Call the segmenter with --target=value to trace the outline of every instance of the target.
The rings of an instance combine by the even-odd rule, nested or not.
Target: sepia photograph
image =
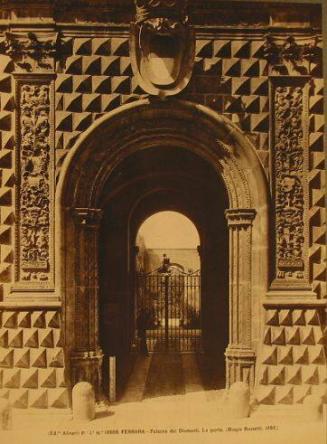
[[[327,2],[317,0],[0,0],[0,444],[140,443],[303,444],[327,444],[327,384],[326,179],[324,75],[327,71],[326,52]]]

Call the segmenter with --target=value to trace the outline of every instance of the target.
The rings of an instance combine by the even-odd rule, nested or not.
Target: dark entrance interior
[[[104,353],[103,378],[104,394],[109,392],[108,364],[109,356],[116,356],[118,400],[123,398],[129,380],[134,377],[144,379],[148,377],[146,373],[139,372],[136,376],[135,363],[138,357],[138,352],[135,348],[135,290],[136,280],[135,241],[138,230],[143,221],[154,213],[166,210],[177,211],[187,216],[196,225],[201,241],[200,253],[201,267],[200,283],[201,289],[202,344],[201,350],[195,350],[196,355],[192,357],[199,367],[202,389],[224,388],[225,359],[224,352],[228,342],[228,232],[224,212],[228,205],[226,191],[219,174],[208,162],[192,152],[184,149],[163,146],[159,148],[148,148],[131,155],[121,162],[113,171],[106,184],[101,205],[104,211],[100,235],[99,261],[100,269],[100,342]],[[181,377],[187,385],[188,361],[192,358],[175,353],[174,356],[157,358],[153,361],[154,371],[158,371],[156,383],[160,384],[160,371],[163,362],[173,363],[173,367],[183,361],[184,372]],[[150,381],[145,391],[155,393]],[[176,378],[177,373],[174,369],[171,373],[172,379]],[[169,378],[169,372],[166,371],[165,379]],[[172,389],[169,385],[167,393]]]

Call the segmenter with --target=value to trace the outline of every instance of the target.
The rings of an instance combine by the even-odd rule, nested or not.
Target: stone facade
[[[323,130],[324,126],[323,101],[321,13],[318,5],[295,7],[265,3],[260,9],[250,2],[239,6],[236,13],[230,2],[190,1],[190,18],[195,34],[194,64],[188,85],[171,99],[153,101],[141,87],[133,70],[129,43],[130,33],[129,23],[134,18],[134,6],[127,1],[99,2],[96,9],[87,1],[52,3],[45,0],[29,3],[9,0],[2,2],[0,26],[0,159],[1,177],[0,200],[0,279],[1,285],[0,382],[1,396],[8,397],[17,408],[69,408],[72,383],[85,379],[101,387],[99,368],[102,356],[97,343],[97,317],[96,296],[90,309],[89,334],[95,334],[79,347],[69,345],[67,324],[75,311],[66,302],[75,285],[80,298],[71,297],[76,307],[89,297],[97,289],[91,278],[96,272],[96,256],[87,256],[81,245],[96,245],[100,212],[79,198],[65,201],[76,202],[74,218],[82,229],[74,231],[70,248],[64,242],[65,236],[58,226],[58,184],[65,182],[69,162],[75,162],[75,147],[90,135],[98,119],[104,119],[122,106],[145,99],[156,109],[169,109],[170,100],[192,102],[193,119],[201,119],[197,104],[235,124],[255,149],[270,188],[269,206],[270,234],[266,228],[269,273],[262,279],[268,283],[254,302],[246,297],[251,294],[253,270],[251,247],[261,229],[255,222],[256,208],[244,191],[242,203],[237,196],[226,213],[230,234],[230,243],[240,256],[248,254],[240,267],[235,255],[230,260],[230,268],[242,279],[230,289],[230,344],[227,350],[226,375],[228,384],[242,378],[254,385],[258,402],[265,404],[286,404],[299,403],[326,383],[326,250]],[[223,135],[216,141],[228,188],[233,183],[244,183],[253,172],[232,167],[238,139]],[[62,281],[66,266],[70,270],[73,266],[62,258],[58,243],[64,249],[79,247],[80,261],[75,269],[77,280],[68,292]],[[128,111],[119,118],[125,133],[111,133],[113,145],[132,136],[125,125],[131,123],[130,132],[141,133],[136,118],[129,120]],[[259,337],[253,342],[250,312],[255,308],[260,315]],[[76,343],[85,325],[86,313],[74,319]],[[96,172],[106,156],[99,149],[89,167]],[[235,325],[240,295],[243,299],[240,326]],[[76,180],[87,183],[87,175],[82,169]],[[144,116],[145,131],[151,132],[151,126]],[[77,170],[84,165],[77,159]]]

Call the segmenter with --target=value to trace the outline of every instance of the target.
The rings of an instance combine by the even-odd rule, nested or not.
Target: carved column
[[[76,253],[77,262],[75,265],[75,280],[76,284],[75,305],[75,347],[71,357],[72,379],[72,386],[80,381],[86,381],[91,383],[95,390],[97,400],[99,400],[101,393],[101,370],[103,355],[102,351],[99,346],[99,332],[98,295],[99,291],[98,276],[98,234],[102,213],[101,209],[78,208],[74,210],[75,228],[75,240],[72,244],[72,248],[76,247],[78,250]]]
[[[225,213],[228,222],[229,232],[229,339],[229,344],[225,352],[226,360],[226,386],[228,387],[236,381],[244,381],[254,386],[254,376],[255,354],[251,347],[251,264],[252,222],[256,213],[254,209],[229,209]]]
[[[272,144],[272,190],[275,214],[275,269],[272,289],[290,289],[294,288],[309,289],[308,246],[309,233],[308,220],[308,132],[308,77],[290,76],[270,77],[271,87]]]
[[[17,176],[16,191],[15,281],[12,291],[18,293],[29,291],[36,291],[40,294],[53,290],[54,282],[53,234],[54,228],[53,208],[54,196],[54,154],[53,115],[54,91],[53,86],[54,74],[48,73],[15,73],[17,111],[16,116],[16,136],[17,142],[16,165]]]

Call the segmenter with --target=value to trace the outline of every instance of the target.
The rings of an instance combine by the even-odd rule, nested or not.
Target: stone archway
[[[245,380],[254,385],[256,347],[260,339],[261,327],[259,323],[262,298],[267,289],[268,279],[268,189],[263,169],[254,148],[235,125],[225,118],[201,105],[175,100],[160,101],[142,100],[122,107],[101,118],[81,137],[64,162],[57,192],[57,224],[56,278],[61,290],[64,314],[64,335],[67,364],[71,386],[80,380],[89,380],[95,387],[98,394],[101,389],[101,374],[102,352],[99,346],[98,321],[98,231],[102,213],[100,202],[107,179],[121,161],[137,151],[162,146],[177,146],[193,152],[211,164],[224,183],[228,194],[229,208],[226,213],[229,229],[229,307],[229,343],[226,353],[226,374],[227,386],[237,380]]]

